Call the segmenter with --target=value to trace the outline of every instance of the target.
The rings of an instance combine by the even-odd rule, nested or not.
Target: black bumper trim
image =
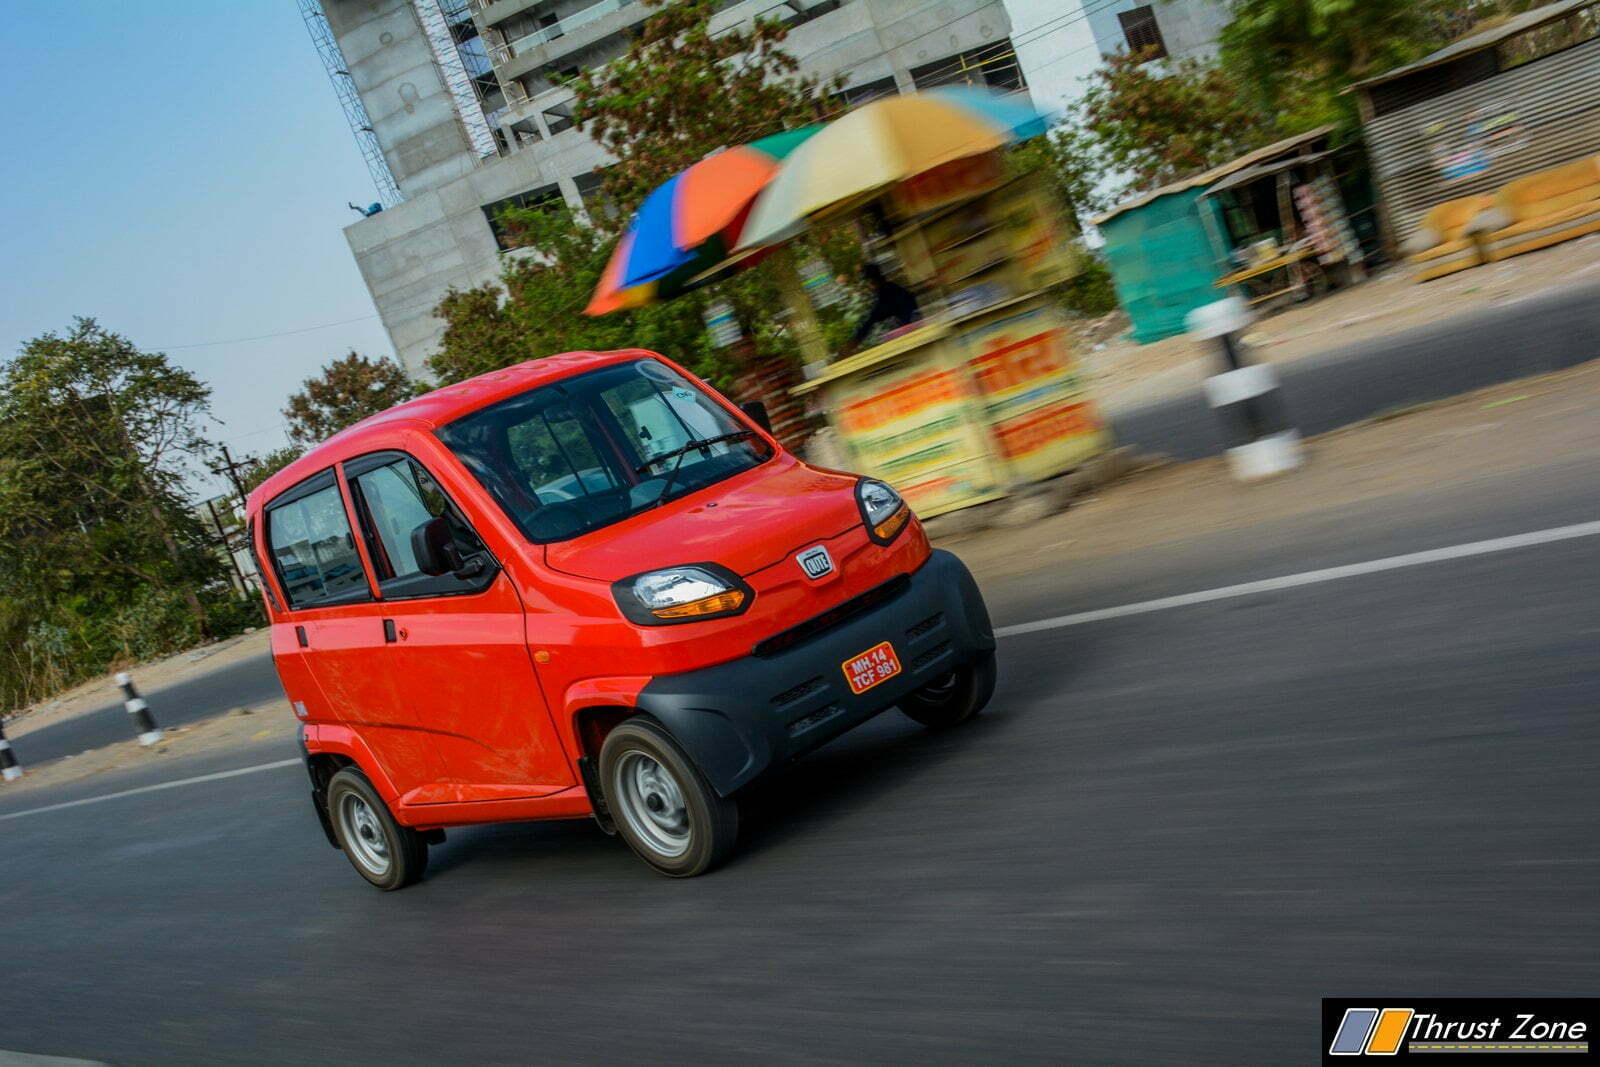
[[[714,667],[654,679],[639,695],[638,707],[658,719],[680,743],[719,793],[728,796],[778,767],[887,709],[912,691],[996,647],[985,604],[969,571],[953,554],[936,549],[922,568],[894,586],[896,594],[762,658],[752,656]],[[900,674],[859,695],[852,693],[843,674],[843,663],[884,640],[892,642],[903,668]]]

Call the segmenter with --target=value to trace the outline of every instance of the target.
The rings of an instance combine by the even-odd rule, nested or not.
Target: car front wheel
[[[980,655],[977,660],[955,669],[901,699],[900,708],[908,717],[930,729],[947,729],[965,722],[979,713],[991,698],[997,679],[996,659],[993,650]]]
[[[738,829],[738,803],[718,795],[666,731],[648,720],[623,721],[607,736],[600,754],[600,776],[607,806],[619,831],[637,855],[660,873],[674,877],[691,877],[704,873],[726,859],[736,845]]]

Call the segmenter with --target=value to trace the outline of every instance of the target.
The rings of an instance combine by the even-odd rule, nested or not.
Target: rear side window
[[[370,592],[339,491],[329,472],[317,477],[309,490],[291,490],[294,499],[267,508],[268,542],[275,568],[291,608],[304,608],[370,598]]]
[[[382,591],[386,597],[442,595],[479,591],[492,582],[495,571],[490,565],[470,577],[459,578],[452,574],[428,575],[420,569],[413,545],[413,534],[422,525],[439,516],[446,520],[455,549],[463,559],[488,555],[481,540],[444,493],[433,477],[412,458],[390,452],[353,461],[345,466],[368,538],[369,549]]]

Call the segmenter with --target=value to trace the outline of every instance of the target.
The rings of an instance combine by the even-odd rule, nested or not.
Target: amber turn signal
[[[733,612],[740,608],[744,602],[745,593],[739,589],[678,605],[653,610],[652,614],[661,619],[684,619]]]
[[[882,522],[873,527],[874,536],[881,542],[887,542],[895,537],[908,521],[910,513],[909,508],[903,507]]]

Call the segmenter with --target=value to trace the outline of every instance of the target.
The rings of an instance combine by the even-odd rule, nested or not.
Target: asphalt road
[[[147,698],[156,723],[163,727],[181,726],[210,717],[230,708],[265,703],[283,699],[283,690],[269,657],[262,656],[245,660],[200,676],[153,689],[140,686],[141,695]],[[115,689],[107,686],[112,698],[97,710],[50,724],[13,740],[16,749],[26,764],[38,763],[128,740],[137,733]]]
[[[661,879],[586,822],[453,829],[422,884],[395,895],[372,892],[322,840],[296,766],[7,819],[27,806],[173,776],[162,769],[0,802],[0,1047],[120,1063],[727,1062],[1305,1062],[1318,1052],[1321,996],[1592,992],[1600,987],[1600,805],[1595,804],[1600,731],[1600,537],[1590,536],[1003,638],[1001,684],[986,715],[961,731],[930,736],[891,712],[802,761],[757,807],[743,852],[725,869],[689,883]],[[1417,493],[1038,575],[987,589],[999,625],[1600,519],[1600,469],[1562,460],[1458,491]]]
[[[1436,323],[1377,338],[1285,364],[1279,368],[1283,396],[1302,435],[1316,435],[1391,410],[1456,395],[1506,381],[1563,369],[1600,357],[1600,285],[1579,285],[1483,308],[1452,322]],[[1180,459],[1200,458],[1221,452],[1224,445],[1217,420],[1197,386],[1191,393],[1118,414],[1111,422],[1119,444]],[[1427,300],[1426,288],[1418,288],[1417,300]]]

